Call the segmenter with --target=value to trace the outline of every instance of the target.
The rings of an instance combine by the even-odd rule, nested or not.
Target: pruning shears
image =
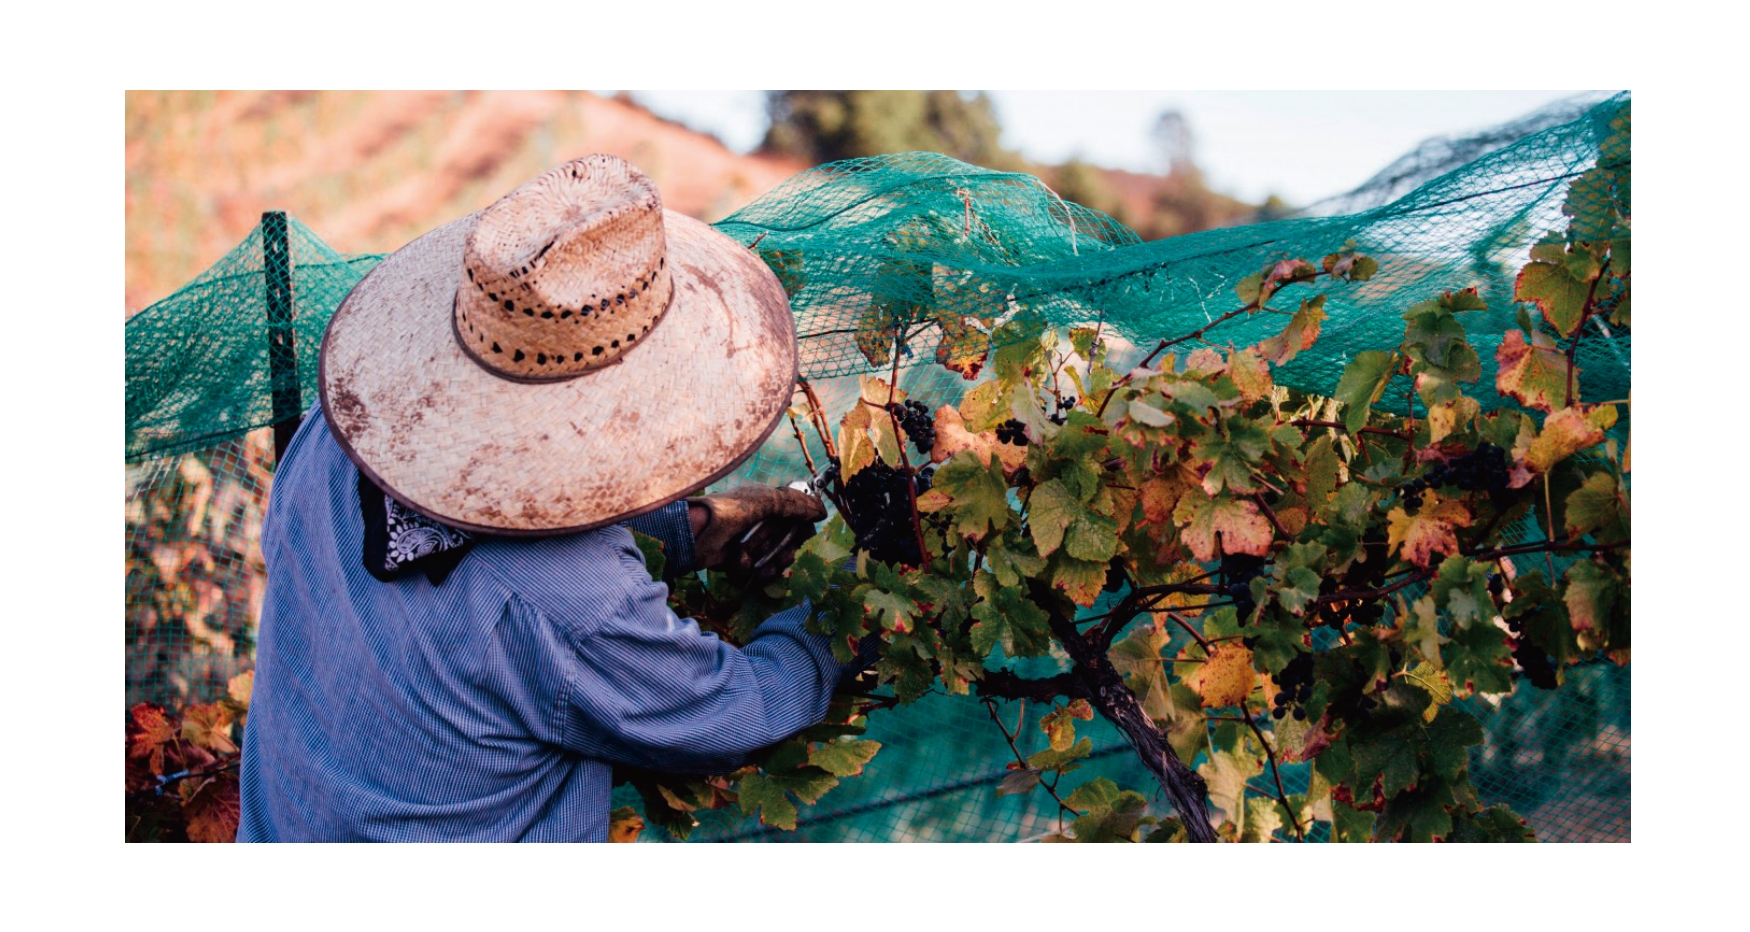
[[[812,529],[799,523],[794,525],[773,547],[750,566],[750,570],[759,570],[785,549],[800,535],[804,535]],[[797,480],[788,484],[786,488],[808,494],[819,500],[823,500],[823,490],[828,468],[824,468],[804,480]],[[749,528],[738,542],[740,546],[745,547],[766,521],[762,519]]]

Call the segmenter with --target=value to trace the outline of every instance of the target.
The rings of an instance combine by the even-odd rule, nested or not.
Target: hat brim
[[[769,437],[788,406],[798,372],[795,330],[786,295],[772,272],[751,251],[699,221],[664,210],[668,265],[676,285],[673,300],[661,322],[614,364],[559,383],[510,381],[483,368],[459,348],[452,325],[453,300],[462,276],[463,243],[480,215],[472,215],[425,234],[381,262],[345,298],[328,325],[320,356],[320,398],[331,432],[361,470],[401,504],[451,526],[494,535],[550,535],[592,529],[666,505],[728,474]]]

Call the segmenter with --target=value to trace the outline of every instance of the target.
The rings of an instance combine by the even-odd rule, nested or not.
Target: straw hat
[[[532,179],[487,209],[427,233],[382,261],[346,297],[329,323],[320,354],[320,401],[333,434],[360,469],[400,503],[448,525],[493,534],[552,534],[593,528],[659,507],[724,476],[767,439],[788,404],[797,372],[796,338],[786,295],[773,273],[749,250],[701,222],[664,210],[653,183],[630,164],[611,156],[594,154]]]

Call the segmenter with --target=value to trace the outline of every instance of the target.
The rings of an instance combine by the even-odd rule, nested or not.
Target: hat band
[[[458,286],[452,309],[452,330],[458,343],[468,357],[493,374],[513,381],[532,382],[563,381],[615,363],[664,317],[676,290],[663,256],[656,265],[616,292],[573,308],[517,300],[517,296],[498,295],[465,281]]]

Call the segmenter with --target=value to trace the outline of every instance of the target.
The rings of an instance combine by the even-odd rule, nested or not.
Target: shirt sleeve
[[[671,577],[696,570],[694,543],[686,500],[681,500],[623,522],[632,530],[654,538],[663,544],[665,561],[664,576]]]
[[[805,632],[803,625],[811,610],[807,603],[778,613],[760,625],[746,645],[737,648],[700,629],[692,619],[681,619],[667,607],[667,588],[632,566],[615,610],[603,611],[589,631],[578,637],[562,703],[564,746],[588,757],[669,772],[722,772],[739,766],[748,753],[777,742],[823,719],[839,677],[857,665],[840,665],[833,657],[826,637]]]

